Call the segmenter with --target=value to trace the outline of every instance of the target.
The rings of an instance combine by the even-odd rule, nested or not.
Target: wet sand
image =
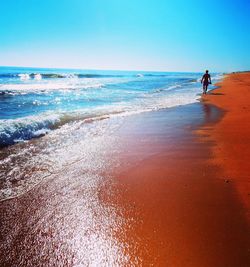
[[[248,266],[250,262],[249,251],[250,246],[249,231],[249,226],[246,219],[246,210],[239,197],[233,183],[226,180],[223,167],[214,162],[214,151],[217,147],[217,141],[207,134],[207,129],[216,128],[218,123],[223,120],[225,114],[214,106],[204,102],[200,108],[196,107],[182,110],[183,119],[187,124],[181,130],[177,126],[171,135],[159,135],[159,128],[164,129],[164,113],[160,124],[160,120],[153,120],[151,125],[147,123],[152,129],[147,138],[153,141],[155,136],[159,136],[157,142],[159,146],[155,154],[150,156],[150,149],[142,143],[138,148],[139,153],[144,155],[148,153],[148,157],[133,167],[120,172],[119,183],[122,187],[120,196],[121,206],[130,203],[131,207],[128,211],[128,217],[137,218],[135,225],[130,229],[128,234],[136,245],[132,253],[141,259],[141,266],[200,266]],[[131,132],[130,140],[135,140],[136,136]],[[155,152],[156,143],[150,148]],[[202,114],[203,118],[199,118],[196,114]],[[145,137],[145,131],[139,132]],[[195,120],[190,121],[190,116]],[[202,127],[203,133],[199,132]]]
[[[247,91],[243,85],[245,76],[231,76],[222,83],[222,88],[214,91],[199,103],[171,109],[146,113],[126,118],[122,127],[116,133],[121,145],[118,149],[117,164],[103,173],[93,173],[89,176],[79,163],[72,165],[51,177],[27,193],[17,198],[0,203],[1,235],[1,251],[0,260],[1,266],[163,266],[222,267],[249,266],[249,227],[247,216],[246,178],[238,179],[243,174],[247,175],[247,161],[241,161],[235,151],[241,152],[240,148],[244,146],[244,152],[247,157],[248,134],[247,123],[233,129],[245,129],[246,133],[233,139],[226,138],[228,131],[233,138],[232,128],[225,123],[236,117],[228,118],[233,111],[244,108],[247,97],[236,100],[235,91],[241,84],[246,97]],[[231,110],[231,105],[223,106],[230,98],[239,103]],[[232,86],[231,97],[229,91],[229,80],[238,84]],[[222,159],[227,155],[227,166]],[[234,140],[237,145],[231,146]],[[247,119],[247,114],[241,117]]]
[[[212,162],[222,168],[224,173],[224,178],[233,184],[242,203],[244,204],[248,219],[250,223],[250,165],[249,161],[250,157],[250,104],[249,100],[250,96],[250,72],[244,73],[236,73],[228,75],[221,84],[218,85],[221,87],[212,92],[204,98],[204,103],[210,103],[225,111],[225,115],[221,121],[216,126],[209,129],[202,129],[204,133],[209,135],[212,139],[216,140],[216,145],[213,149],[213,155]]]

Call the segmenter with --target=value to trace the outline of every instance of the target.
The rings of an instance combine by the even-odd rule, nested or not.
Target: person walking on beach
[[[207,73],[210,71],[206,70],[206,72],[203,76],[201,80],[201,83],[203,83],[203,94],[206,94],[207,90],[209,84],[211,84],[211,79],[210,74]]]

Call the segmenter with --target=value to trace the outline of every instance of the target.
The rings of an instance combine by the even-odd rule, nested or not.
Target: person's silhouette
[[[209,84],[211,84],[211,79],[210,74],[207,73],[210,71],[206,70],[206,72],[203,76],[201,80],[201,83],[203,83],[203,94],[206,94],[207,90]]]

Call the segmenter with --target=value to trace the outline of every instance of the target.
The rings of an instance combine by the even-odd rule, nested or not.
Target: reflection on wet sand
[[[91,136],[93,144],[89,145],[85,138],[81,139],[81,128],[71,134],[65,132],[64,141],[58,145],[56,151],[50,155],[48,150],[46,159],[54,160],[54,172],[42,182],[15,198],[1,202],[1,251],[0,262],[2,266],[172,266],[183,266],[202,267],[239,266],[246,261],[247,249],[245,232],[247,228],[241,213],[241,207],[233,196],[233,187],[226,185],[218,179],[220,170],[209,165],[206,160],[209,155],[210,145],[195,139],[194,135],[187,126],[191,124],[193,129],[205,121],[211,123],[217,111],[211,106],[203,106],[198,104],[179,108],[148,113],[128,118],[120,123],[105,120],[100,122],[100,131]],[[55,147],[56,137],[52,143]]]
[[[60,174],[54,175],[44,184],[17,199],[4,202],[1,205],[2,237],[2,248],[8,252],[8,257],[1,258],[2,264],[14,266],[103,266],[108,262],[112,266],[125,266],[129,258],[126,254],[126,242],[122,243],[116,238],[124,233],[122,231],[124,225],[123,210],[112,203],[112,184],[108,177],[104,177],[94,173],[87,172],[77,164],[72,166]],[[105,204],[102,195],[105,191]]]
[[[6,251],[0,258],[1,266],[106,266],[107,262],[113,266],[124,266],[130,260],[127,251],[127,243],[118,241],[118,236],[122,239],[124,222],[123,209],[118,207],[113,201],[112,181],[109,174],[111,166],[118,164],[115,156],[119,148],[119,139],[112,134],[122,121],[121,117],[118,123],[116,119],[96,122],[95,131],[91,131],[91,125],[73,125],[71,129],[60,129],[60,134],[56,131],[42,139],[23,144],[5,149],[2,158],[1,167],[3,172],[2,183],[1,222],[1,251]],[[47,170],[47,174],[41,170]]]

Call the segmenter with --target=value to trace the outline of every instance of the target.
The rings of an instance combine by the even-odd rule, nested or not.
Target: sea
[[[0,67],[0,194],[0,199],[12,198],[25,192],[50,175],[70,164],[82,160],[82,166],[91,171],[104,166],[105,152],[110,151],[115,141],[114,132],[123,122],[124,118],[136,114],[190,104],[199,101],[202,90],[200,80],[203,73],[136,71],[89,70],[73,69],[60,69],[13,67]],[[216,82],[222,78],[222,73],[212,73],[212,83]],[[210,89],[214,88],[213,84]]]
[[[0,69],[0,147],[7,146],[49,133],[51,131],[59,128],[63,125],[82,120],[98,119],[104,116],[116,116],[117,114],[127,116],[136,113],[189,104],[197,101],[201,92],[201,84],[199,83],[202,73],[163,72],[113,71],[83,70],[59,69],[25,68],[2,67]],[[220,78],[220,74],[214,74],[212,80]]]

